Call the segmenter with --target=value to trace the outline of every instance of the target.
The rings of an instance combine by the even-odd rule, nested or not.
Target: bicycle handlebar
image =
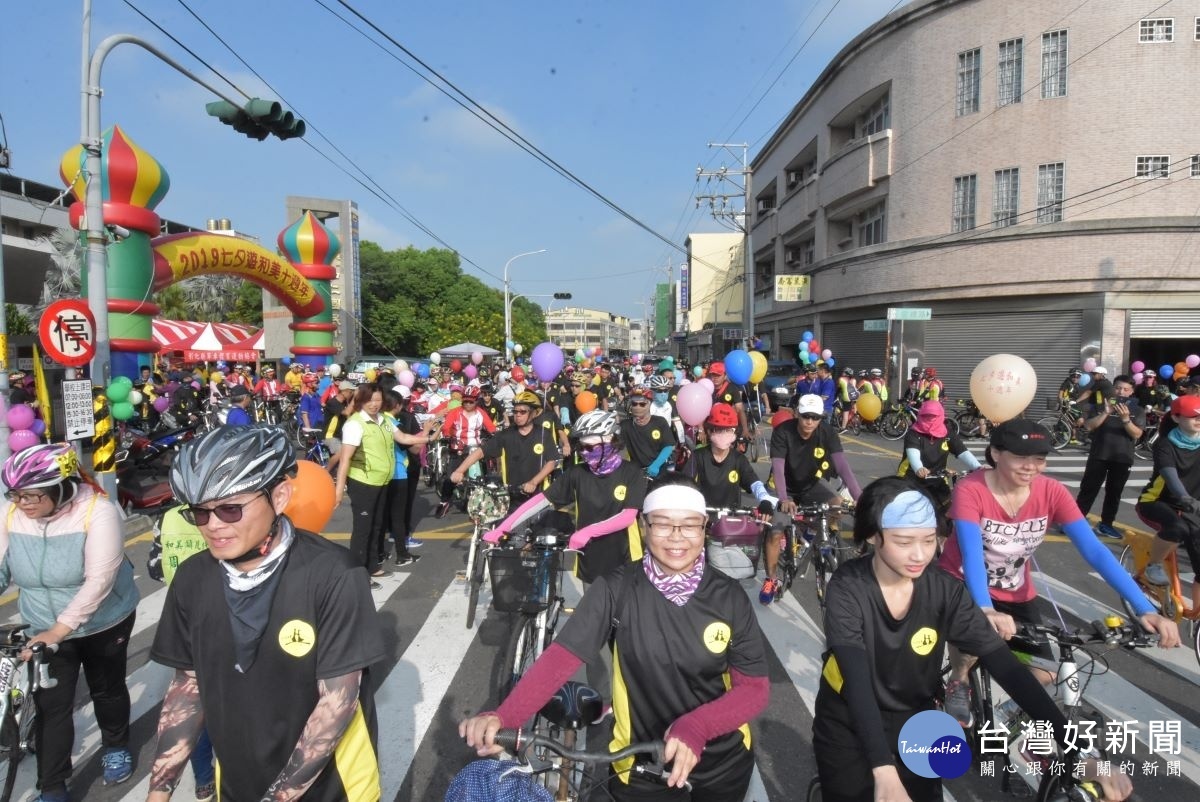
[[[801,520],[809,518],[827,515],[831,513],[844,514],[853,513],[855,507],[853,502],[844,502],[840,505],[836,506],[823,502],[810,504],[797,504],[795,513],[790,516],[795,520]]]
[[[19,658],[20,653],[28,649],[33,655],[30,659],[34,668],[34,677],[35,687],[31,690],[55,688],[59,681],[49,675],[49,667],[44,661],[44,655],[57,653],[59,649],[59,644],[49,644],[39,641],[31,644],[24,640],[0,646],[0,653],[7,657]]]
[[[1128,624],[1118,617],[1114,616],[1104,620],[1095,620],[1090,623],[1091,632],[1082,632],[1055,625],[1051,626],[1022,623],[1017,625],[1016,637],[1037,645],[1048,644],[1052,641],[1063,645],[1080,646],[1099,643],[1130,648],[1146,648],[1158,645],[1158,635],[1144,631],[1137,623]]]
[[[601,763],[614,762],[639,754],[652,756],[654,763],[662,763],[665,746],[664,741],[657,741],[632,744],[616,752],[600,751],[572,750],[550,737],[524,731],[520,729],[502,729],[495,734],[494,742],[516,756],[523,762],[527,762],[531,751],[538,747],[545,748],[566,760],[593,765]]]

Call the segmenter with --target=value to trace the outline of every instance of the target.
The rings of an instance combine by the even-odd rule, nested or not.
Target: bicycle
[[[300,431],[301,447],[304,451],[304,459],[314,462],[323,468],[327,467],[332,456],[330,450],[324,441],[322,429],[302,428]]]
[[[775,589],[775,600],[779,600],[797,577],[804,578],[810,564],[814,567],[815,590],[820,608],[824,613],[825,593],[828,580],[836,570],[845,556],[853,551],[852,547],[843,544],[830,524],[830,516],[852,511],[852,505],[833,506],[823,503],[798,505],[790,523],[784,529],[784,542],[781,549],[778,565],[780,580]]]
[[[1090,441],[1083,423],[1084,413],[1080,408],[1070,403],[1064,403],[1051,399],[1047,399],[1047,408],[1057,409],[1057,414],[1040,418],[1037,423],[1051,433],[1051,446],[1057,452],[1076,439],[1082,447],[1087,447]]]
[[[1108,650],[1145,648],[1157,645],[1157,637],[1143,631],[1135,624],[1127,624],[1118,616],[1110,616],[1104,620],[1092,621],[1090,634],[1064,626],[1021,623],[1011,643],[1024,652],[1055,643],[1059,653],[1054,685],[1063,712],[1080,739],[1081,757],[1105,758],[1102,750],[1095,747],[1104,730],[1104,720],[1084,709],[1084,694],[1092,676],[1107,672],[1108,666],[1103,654],[1089,651],[1089,647],[1104,646]],[[978,661],[969,672],[968,679],[972,694],[972,725],[966,729],[974,754],[982,754],[987,739],[1002,738],[1007,750],[1005,760],[1028,764],[1042,756],[1021,739],[1030,718],[1009,699],[996,704],[990,676]],[[1048,773],[1043,777],[1037,790],[1037,800],[1090,800],[1099,798],[1099,788],[1072,775]],[[1077,651],[1088,655],[1089,662],[1081,666],[1076,660]],[[1003,790],[1008,791],[1008,773],[1004,774]]]
[[[991,426],[991,422],[984,416],[972,399],[963,399],[959,398],[955,403],[958,408],[955,412],[953,418],[955,424],[961,437],[966,438],[976,438],[987,437],[986,429]]]
[[[1147,599],[1161,614],[1182,625],[1185,620],[1190,623],[1191,633],[1187,637],[1191,642],[1198,661],[1200,661],[1200,597],[1200,583],[1194,582],[1192,586],[1191,599],[1184,595],[1181,582],[1177,547],[1173,548],[1164,559],[1163,566],[1169,581],[1165,586],[1155,585],[1147,581],[1144,573],[1155,537],[1154,533],[1145,533],[1126,529],[1125,544],[1119,557],[1120,565],[1128,571],[1141,588]],[[1137,615],[1128,602],[1121,599],[1126,612],[1132,619]]]
[[[1161,409],[1151,408],[1146,410],[1146,423],[1141,435],[1135,444],[1134,453],[1136,458],[1143,460],[1152,460],[1154,446],[1160,435],[1160,425],[1165,413]]]
[[[466,628],[472,628],[475,616],[479,593],[484,579],[483,532],[507,516],[511,500],[512,488],[506,486],[495,476],[489,476],[482,479],[467,479],[467,513],[474,524],[468,546],[467,565],[463,577],[468,583],[468,606],[466,616]]]
[[[574,750],[574,737],[559,739],[545,734],[526,732],[522,730],[499,730],[494,742],[516,757],[516,763],[508,765],[490,760],[475,761],[468,765],[452,783],[444,802],[474,802],[479,797],[470,795],[473,791],[468,780],[458,781],[474,773],[481,785],[495,786],[510,778],[515,784],[524,784],[526,793],[507,795],[507,788],[505,798],[530,802],[575,802],[593,797],[593,792],[617,778],[606,770],[605,764],[633,760],[632,765],[623,771],[664,784],[670,773],[662,764],[665,745],[662,741],[634,743],[616,752]],[[637,756],[650,756],[649,762],[637,762]],[[546,788],[557,788],[557,794],[547,793]],[[574,736],[575,729],[567,729],[567,735]],[[691,784],[685,782],[683,787],[690,792]],[[535,786],[534,779],[540,777],[544,779]],[[565,688],[579,683],[568,683]],[[558,782],[552,782],[556,774]]]
[[[36,713],[33,694],[39,689],[56,687],[58,681],[50,677],[44,659],[45,654],[57,652],[57,645],[49,646],[40,642],[30,645],[24,632],[30,624],[0,624],[0,749],[7,752],[8,764],[3,787],[0,791],[0,802],[8,802],[12,794],[20,762],[26,753],[33,750],[32,743]],[[21,653],[27,649],[33,653],[28,662],[21,659]]]

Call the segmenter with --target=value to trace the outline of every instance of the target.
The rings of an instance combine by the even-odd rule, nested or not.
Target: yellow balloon
[[[882,404],[878,396],[871,394],[864,394],[859,397],[856,403],[856,408],[859,415],[864,421],[870,422],[875,420],[880,414],[882,410]]]
[[[373,368],[369,368],[364,372],[364,376],[367,382],[374,382],[377,377],[377,371]]]
[[[756,351],[752,351],[749,355],[752,363],[752,371],[749,380],[750,384],[758,384],[765,378],[768,368],[767,358],[760,352]]]
[[[1036,396],[1037,384],[1036,374],[1029,362],[1019,356],[1011,354],[996,354],[981,361],[971,374],[970,383],[971,396],[983,415],[994,423],[1001,423],[1019,416],[1028,406]]]

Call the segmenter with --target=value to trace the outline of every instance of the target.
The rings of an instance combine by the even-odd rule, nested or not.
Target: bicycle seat
[[[0,625],[0,645],[10,646],[22,643],[25,639],[23,632],[31,625],[24,623],[17,624],[6,624]]]
[[[602,700],[598,692],[588,686],[576,681],[567,681],[541,710],[539,714],[558,727],[570,730],[580,730],[600,717],[603,707]]]

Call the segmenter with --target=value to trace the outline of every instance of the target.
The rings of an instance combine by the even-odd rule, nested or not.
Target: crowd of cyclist
[[[749,781],[750,739],[738,734],[766,705],[765,643],[735,586],[706,559],[703,520],[711,509],[741,507],[744,495],[763,518],[765,578],[758,601],[773,603],[782,529],[797,506],[820,501],[855,511],[854,541],[874,548],[836,572],[827,591],[826,644],[814,726],[814,746],[825,800],[941,799],[940,783],[913,776],[895,752],[898,729],[914,712],[940,705],[967,726],[971,708],[965,672],[978,659],[1029,713],[1050,722],[1063,748],[1065,722],[1040,685],[1003,647],[1018,623],[1047,618],[1029,570],[1035,550],[1056,527],[1167,648],[1180,642],[1176,625],[1155,613],[1060,482],[1045,476],[1050,434],[1022,418],[993,427],[984,468],[945,425],[944,387],[933,367],[913,371],[904,396],[918,410],[894,476],[862,486],[845,458],[839,430],[863,393],[888,398],[881,370],[833,372],[821,362],[796,377],[793,403],[772,420],[767,478],[763,481],[744,452],[764,409],[752,389],[732,385],[720,360],[690,376],[713,384],[711,410],[700,425],[682,421],[675,402],[689,375],[671,362],[630,366],[601,363],[594,372],[568,365],[554,381],[539,381],[515,366],[472,379],[440,373],[407,387],[387,368],[362,384],[295,364],[282,382],[268,368],[256,379],[240,369],[168,376],[160,388],[173,409],[192,409],[207,386],[211,403],[234,402],[225,424],[189,444],[172,469],[172,484],[215,557],[205,571],[225,565],[235,624],[228,654],[240,673],[253,661],[266,623],[252,598],[282,562],[271,555],[301,545],[329,569],[329,552],[287,523],[281,480],[295,472],[295,448],[235,413],[252,395],[268,402],[296,388],[301,428],[321,431],[333,447],[336,494],[347,494],[356,513],[351,548],[337,570],[367,579],[340,593],[359,617],[370,578],[384,575],[385,531],[391,531],[397,565],[411,564],[413,498],[424,452],[438,438],[453,444],[453,461],[438,494],[435,516],[447,515],[455,489],[478,462],[499,473],[514,495],[513,512],[484,538],[493,543],[548,509],[572,507],[585,599],[558,641],[497,712],[472,717],[461,727],[471,746],[490,755],[499,725],[518,724],[579,665],[614,708],[614,733],[665,738],[676,764],[668,783],[693,788],[670,799],[741,799]],[[128,695],[90,668],[90,640],[118,637],[120,673],[136,595],[123,580],[128,564],[89,543],[76,568],[52,587],[8,556],[5,576],[22,587],[22,614],[46,643],[74,642],[57,664],[64,677],[84,666],[99,715],[106,710],[104,781],[122,782],[133,772],[128,739]],[[280,765],[241,766],[229,776],[264,778],[287,799],[315,783],[334,798],[372,799],[370,789],[352,792],[330,775],[333,745],[358,733],[352,699],[373,719],[364,668],[379,656],[344,644],[347,686],[336,692],[314,679],[311,714],[300,710],[291,731],[303,772],[289,769],[290,741],[274,745]],[[13,456],[3,466],[8,503],[0,548],[35,538],[39,519],[65,522],[64,543],[108,506],[60,446],[42,446]],[[1137,511],[1161,533],[1152,561],[1181,541],[1197,563],[1196,545],[1178,516],[1200,514],[1200,399],[1186,386],[1169,405],[1152,476]],[[187,641],[196,634],[173,608],[154,655],[178,670],[164,707],[151,798],[167,798],[202,726],[199,708],[217,703],[203,683],[230,681]],[[683,639],[695,628],[731,647],[706,646],[720,659],[702,669],[733,678],[724,685],[696,679],[698,694],[676,693],[661,681],[662,660],[688,660]],[[1118,376],[1108,387],[1103,369],[1092,372],[1093,400],[1083,418],[1118,431],[1139,420],[1129,377]],[[65,799],[70,731],[44,732],[38,732],[39,787],[46,802]],[[217,540],[259,497],[267,500],[258,538]],[[629,593],[670,602],[655,614],[628,613],[630,630],[608,635]],[[246,736],[210,709],[217,753],[239,763],[230,746]],[[43,722],[62,722],[73,695],[39,696]],[[1101,778],[1091,762],[1084,768],[1114,800],[1129,795],[1129,780],[1120,774]],[[950,492],[942,476],[952,455],[971,472]],[[620,774],[615,798],[641,799],[647,788]],[[326,748],[305,747],[306,730],[319,720]],[[936,649],[908,649],[918,632],[933,633]],[[942,689],[942,643],[951,646],[952,674]],[[630,707],[631,688],[639,700],[654,711]],[[700,626],[713,614],[724,629]],[[186,718],[199,729],[171,729]],[[90,565],[103,558],[103,578]],[[192,588],[198,568],[183,579]]]

